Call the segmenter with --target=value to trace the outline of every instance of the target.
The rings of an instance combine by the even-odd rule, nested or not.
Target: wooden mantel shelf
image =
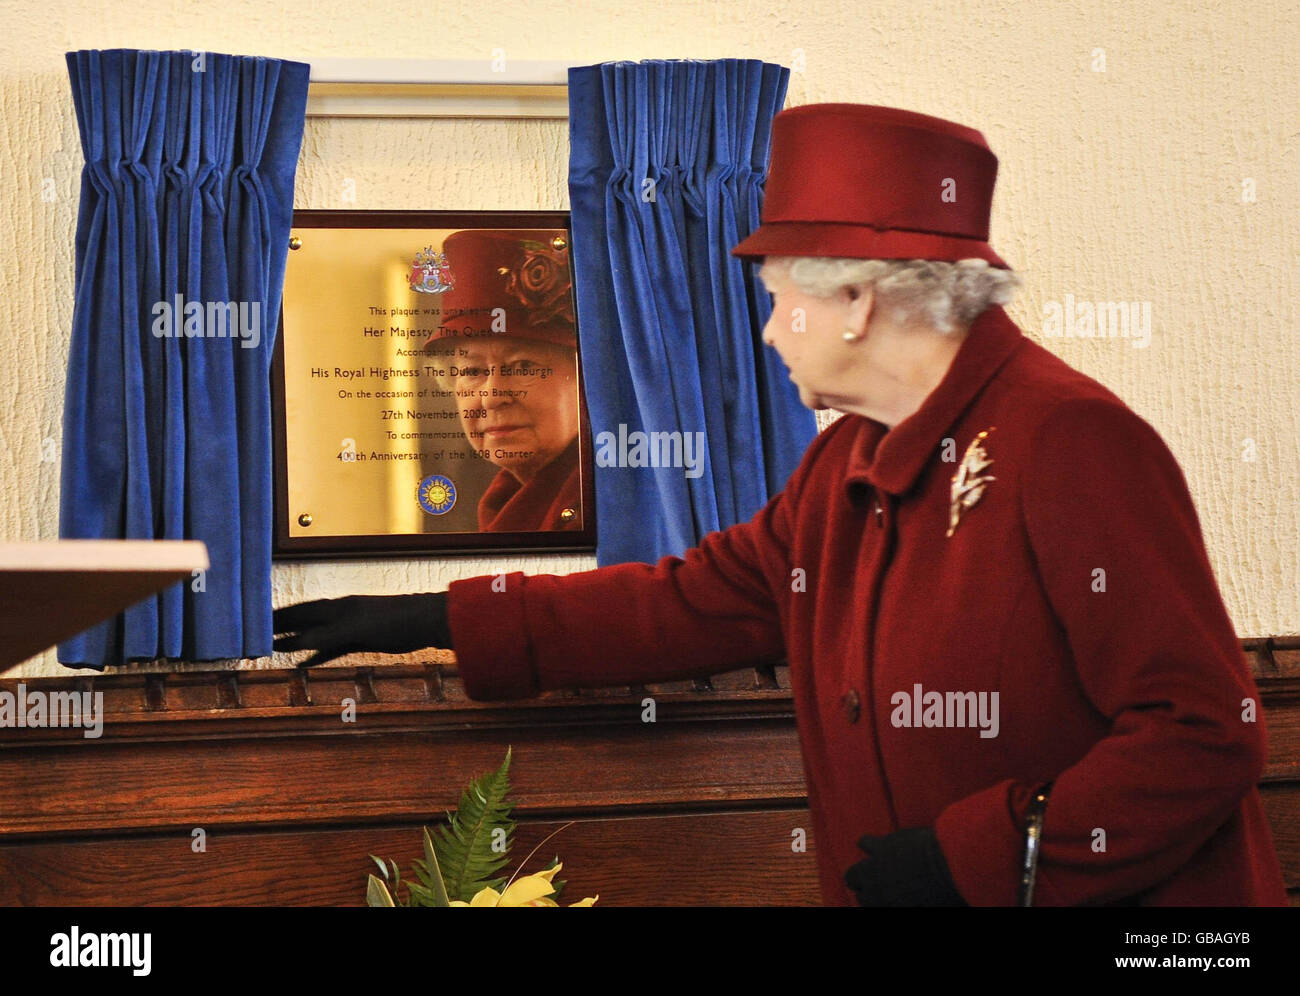
[[[45,542],[0,543],[0,673],[186,577],[209,566],[205,544],[194,541],[99,540],[64,540]]]
[[[0,905],[180,904],[361,904],[372,853],[406,861],[419,853],[419,826],[440,820],[470,778],[497,767],[508,745],[513,748],[511,777],[520,855],[564,825],[548,850],[561,855],[575,895],[601,895],[601,905],[681,905],[816,904],[815,837],[806,852],[792,851],[791,832],[810,827],[788,667],[747,668],[697,682],[556,692],[517,702],[483,703],[468,699],[454,661],[428,652],[397,657],[357,654],[317,669],[145,672],[26,679],[21,690],[102,692],[103,735],[88,739],[80,729],[0,728]],[[1270,749],[1260,788],[1293,902],[1300,905],[1300,637],[1242,640],[1263,701]],[[207,851],[197,856],[190,846],[196,827],[207,835]],[[645,697],[657,703],[657,721],[643,722]],[[17,694],[20,682],[5,678],[0,693]]]

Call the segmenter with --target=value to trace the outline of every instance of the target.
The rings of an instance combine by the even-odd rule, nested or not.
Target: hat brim
[[[969,238],[893,229],[879,229],[855,224],[814,222],[780,222],[762,225],[730,251],[732,256],[749,260],[770,256],[797,256],[875,259],[923,259],[955,262],[962,259],[979,258],[998,268],[1012,269],[987,242]]]

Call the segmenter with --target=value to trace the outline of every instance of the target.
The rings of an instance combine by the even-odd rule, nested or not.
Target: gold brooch
[[[963,513],[976,505],[983,495],[986,485],[996,477],[981,473],[992,464],[982,446],[983,441],[997,427],[991,427],[978,433],[967,448],[951,483],[950,524],[946,536],[952,536]]]

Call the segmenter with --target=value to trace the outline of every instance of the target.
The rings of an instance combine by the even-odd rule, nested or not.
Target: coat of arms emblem
[[[451,271],[444,252],[434,251],[430,245],[417,253],[413,261],[409,281],[410,290],[428,294],[442,293],[452,288],[453,282]]]

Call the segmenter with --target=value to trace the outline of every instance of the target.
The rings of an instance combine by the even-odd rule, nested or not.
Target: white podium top
[[[209,565],[206,546],[200,541],[63,540],[46,542],[0,543],[0,673],[76,634]]]

